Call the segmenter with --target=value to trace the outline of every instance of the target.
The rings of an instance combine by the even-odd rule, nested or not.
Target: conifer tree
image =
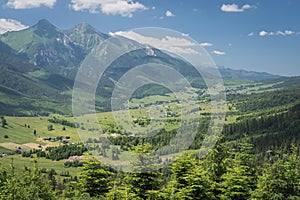
[[[105,194],[109,191],[110,187],[110,180],[112,177],[112,172],[109,171],[107,167],[101,165],[99,161],[93,160],[89,160],[84,166],[81,174],[79,178],[80,179],[80,183],[82,187],[83,192],[87,193],[91,196],[105,196]]]

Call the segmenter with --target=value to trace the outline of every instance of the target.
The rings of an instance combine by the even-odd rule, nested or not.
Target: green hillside
[[[97,30],[91,26],[85,23],[78,24],[74,28],[67,30],[61,30],[46,20],[40,20],[36,25],[20,31],[8,32],[0,36],[0,53],[1,57],[0,62],[1,77],[0,82],[2,98],[0,99],[1,114],[10,115],[30,115],[55,112],[55,113],[70,114],[71,91],[78,68],[87,54],[109,36]],[[141,49],[137,51],[126,54],[117,59],[106,71],[98,86],[96,97],[96,106],[99,111],[110,111],[110,105],[109,100],[116,81],[125,73],[137,65],[148,63],[164,64],[173,68],[180,72],[190,83],[193,87],[200,88],[206,88],[206,85],[194,68],[185,62],[174,58],[154,48],[153,50],[156,56],[152,56],[148,55],[146,50]],[[252,84],[256,85],[260,81],[278,78],[278,76],[265,73],[249,72],[242,70],[234,70],[226,68],[219,68],[226,86],[231,89],[241,85],[248,85]],[[156,85],[147,85],[138,89],[133,96],[140,98],[151,95],[163,95],[169,92],[166,88]]]
[[[56,69],[51,69],[57,72],[62,67],[71,67],[78,66],[83,59],[85,54],[82,48],[77,45],[67,37],[57,28],[46,20],[40,20],[37,24],[27,29],[20,31],[7,33],[1,36],[1,40],[4,42],[16,51],[23,54],[28,58],[30,62],[38,66],[43,67],[56,67]]]

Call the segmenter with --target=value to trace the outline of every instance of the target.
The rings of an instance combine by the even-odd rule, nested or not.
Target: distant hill
[[[293,77],[283,77],[274,79],[266,80],[263,81],[264,84],[273,84],[272,88],[276,89],[277,88],[283,88],[292,87],[296,87],[300,86],[300,76],[295,76]]]
[[[0,115],[22,115],[43,114],[60,110],[59,112],[64,113],[63,109],[58,108],[67,105],[65,100],[66,96],[60,93],[64,90],[72,88],[73,82],[64,77],[47,72],[40,67],[29,62],[23,54],[16,51],[0,40]],[[70,107],[69,109],[65,109],[65,111],[70,113]],[[66,82],[68,84],[61,85]],[[59,102],[63,105],[58,105]]]
[[[32,64],[25,59],[24,59],[22,54],[19,54],[9,46],[3,42],[1,40],[0,42],[0,67],[3,68],[9,69],[13,71],[24,73],[37,70],[39,67]]]
[[[261,81],[268,80],[272,79],[281,78],[282,76],[270,74],[270,73],[263,72],[259,72],[243,70],[236,70],[229,68],[227,68],[220,66],[218,68],[224,79],[229,79],[231,78],[240,79],[254,81]]]

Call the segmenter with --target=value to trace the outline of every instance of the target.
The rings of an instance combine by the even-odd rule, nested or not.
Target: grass
[[[70,175],[74,176],[78,176],[80,172],[80,168],[71,167],[69,168],[65,168],[63,163],[67,161],[66,160],[54,161],[48,159],[42,158],[29,158],[23,157],[20,155],[12,155],[14,156],[9,156],[2,158],[0,158],[0,166],[5,167],[3,168],[10,169],[12,164],[12,163],[17,173],[21,173],[25,168],[25,166],[31,169],[35,168],[35,164],[38,168],[53,169],[56,171],[58,175],[62,172],[64,172],[69,171]],[[36,164],[35,163],[36,160]]]
[[[224,84],[226,87],[226,89],[232,89],[236,87],[236,86],[245,85],[251,83],[253,83],[253,81],[246,80],[234,78],[226,78],[228,79],[224,79]]]
[[[167,94],[163,96],[159,95],[148,96],[141,99],[138,99],[134,98],[130,100],[130,107],[135,107],[140,105],[151,104],[151,103],[154,104],[159,101],[164,102],[173,101],[171,100],[176,100],[176,96],[173,94]]]
[[[47,137],[66,136],[70,136],[71,138],[70,142],[77,142],[81,141],[75,128],[67,127],[65,131],[62,130],[63,126],[59,124],[54,124],[49,122],[48,121],[49,117],[5,117],[7,121],[8,125],[6,128],[0,128],[0,143],[7,142],[13,142],[18,144],[22,144],[31,142],[35,142],[41,144],[46,144],[40,140],[42,138]],[[49,131],[48,132],[47,125],[52,124],[55,130]],[[37,132],[36,136],[33,135],[35,129]],[[8,138],[4,139],[4,135],[10,136]],[[25,126],[26,123],[26,128]]]
[[[11,150],[0,146],[0,155],[5,152],[6,153],[10,153],[14,152]]]

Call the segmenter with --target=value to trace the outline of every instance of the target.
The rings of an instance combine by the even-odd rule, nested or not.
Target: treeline
[[[198,152],[192,153],[186,153],[168,167],[155,171],[148,171],[156,162],[148,162],[154,159],[147,152],[152,148],[150,144],[137,145],[134,151],[138,154],[135,159],[132,169],[139,171],[141,173],[127,173],[115,170],[94,160],[87,161],[84,165],[79,177],[60,180],[55,178],[55,176],[41,173],[38,169],[24,171],[20,176],[16,175],[13,169],[5,169],[0,167],[0,199],[109,199],[119,200],[124,199],[141,200],[148,199],[169,200],[173,199],[180,200],[182,199],[243,200],[249,199],[254,200],[263,200],[276,199],[280,200],[295,199],[299,199],[300,195],[300,162],[299,149],[295,147],[289,149],[287,153],[279,152],[272,152],[266,153],[264,161],[259,165],[256,156],[253,152],[253,146],[249,143],[244,141],[240,141],[231,144],[225,143],[219,144],[213,149],[209,153],[205,158],[198,158]],[[150,163],[147,165],[139,165],[145,162]]]
[[[281,89],[273,91],[260,93],[249,95],[240,95],[242,94],[236,95],[229,95],[227,96],[227,100],[231,101],[239,111],[243,113],[247,113],[259,110],[263,110],[267,108],[272,108],[277,106],[281,106],[298,101],[299,101],[300,97],[300,87],[294,87],[296,88],[282,89]]]
[[[60,119],[56,117],[52,117],[54,118],[48,119],[49,122],[54,123],[60,124],[62,125],[71,127],[76,128],[80,128],[80,124],[76,122],[71,122],[67,120],[63,119]]]
[[[67,161],[64,163],[64,167],[66,168],[73,167],[82,167],[83,166],[83,162],[78,161],[80,160],[75,160],[73,161]]]
[[[139,144],[144,144],[149,143],[153,145],[153,147],[157,148],[168,145],[171,139],[176,135],[177,131],[178,130],[167,131],[163,128],[158,134],[153,134],[153,136],[149,137],[140,137],[128,136],[108,137],[109,140],[112,144],[120,146],[122,150],[128,151],[132,150]]]
[[[149,137],[142,137],[126,136],[108,137],[109,140],[112,144],[120,146],[120,148],[126,151],[129,151],[134,149],[136,145],[140,144],[144,144],[148,143],[152,145],[153,149],[158,149],[166,146],[170,144],[171,140],[175,138],[178,133],[178,129],[168,130],[167,130],[163,128],[157,133],[155,132],[151,133],[147,133]],[[197,133],[195,134],[189,149],[197,149],[201,146],[204,136],[206,133],[209,125],[210,119],[209,117],[202,117],[199,123]],[[163,155],[173,153],[175,153],[180,149],[177,148],[173,149],[163,149],[160,151],[160,155]],[[198,123],[197,121],[192,121],[188,123]]]
[[[83,155],[83,153],[87,151],[87,149],[84,145],[80,144],[70,144],[66,145],[63,145],[55,147],[48,147],[44,150],[40,149],[35,149],[25,152],[27,151],[22,152],[22,156],[25,157],[32,157],[35,153],[37,157],[44,157],[47,159],[49,159],[57,161],[65,159],[67,159],[71,156],[79,156]]]

